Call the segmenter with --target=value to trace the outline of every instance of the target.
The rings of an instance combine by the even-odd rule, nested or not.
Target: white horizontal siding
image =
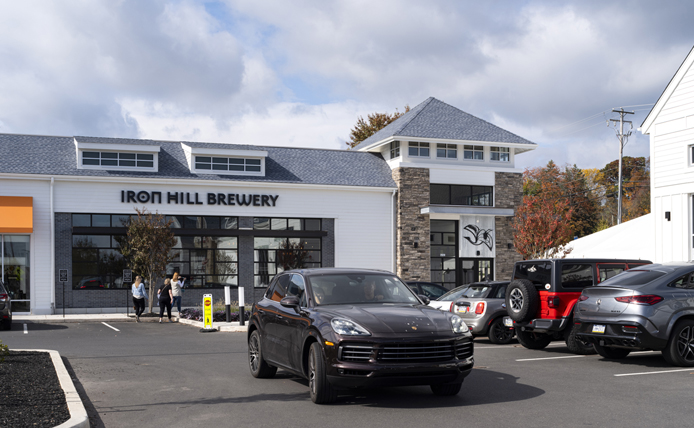
[[[0,196],[21,196],[33,198],[33,230],[30,243],[30,289],[31,309],[32,313],[46,314],[51,313],[52,286],[51,261],[50,216],[50,180],[42,181],[35,180],[29,181],[0,179]]]

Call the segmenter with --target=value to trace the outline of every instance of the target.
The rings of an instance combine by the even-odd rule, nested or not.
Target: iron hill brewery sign
[[[128,203],[143,204],[147,203],[162,204],[164,200],[169,204],[194,205],[212,205],[265,206],[272,207],[276,206],[279,195],[259,194],[215,193],[208,193],[201,198],[200,192],[166,192],[166,197],[163,196],[163,192],[155,191],[143,191],[121,190],[121,203]]]

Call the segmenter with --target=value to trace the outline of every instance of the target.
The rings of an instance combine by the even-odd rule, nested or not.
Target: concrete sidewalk
[[[56,315],[13,315],[13,323],[69,323],[92,322],[135,322],[134,315],[128,315],[121,313],[115,313],[111,314],[76,314]],[[246,332],[248,325],[241,326],[239,322],[214,322],[213,328],[222,332]],[[202,329],[204,324],[200,321],[196,321],[172,316],[172,321],[190,325]],[[141,322],[158,322],[158,317],[140,317]]]

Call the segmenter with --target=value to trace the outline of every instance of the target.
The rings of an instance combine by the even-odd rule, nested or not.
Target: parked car
[[[439,284],[429,282],[413,281],[408,281],[406,285],[410,286],[415,293],[416,294],[425,296],[431,300],[435,300],[437,299],[449,291],[448,289],[443,286]]]
[[[694,366],[694,265],[690,261],[681,263],[654,264],[627,271],[595,287],[584,289],[575,310],[574,319],[579,325],[577,336],[594,345],[598,353],[606,359],[622,359],[635,350],[659,350],[667,362],[676,366]]]
[[[78,289],[103,289],[105,288],[103,279],[100,277],[86,277],[81,280],[78,285]]]
[[[469,284],[462,294],[454,303],[452,311],[462,317],[471,330],[473,336],[482,336],[487,335],[491,342],[497,344],[506,344],[512,342],[514,335],[514,329],[504,326],[503,317],[507,315],[505,300],[506,291],[509,281],[489,281]]]
[[[467,284],[455,288],[445,293],[435,300],[430,300],[429,305],[438,309],[452,312],[455,301],[461,297],[467,289],[469,284]]]
[[[262,299],[253,305],[248,332],[248,355],[251,374],[258,378],[274,377],[278,367],[308,379],[311,400],[317,404],[330,403],[336,399],[338,388],[419,385],[429,385],[435,395],[455,395],[460,391],[463,380],[473,369],[473,338],[466,324],[459,316],[427,306],[425,296],[417,297],[405,283],[392,273],[372,270],[320,268],[304,270],[286,271],[274,278]]]
[[[0,323],[3,329],[7,330],[11,329],[12,320],[11,297],[9,293],[5,287],[3,282],[0,279]]]
[[[579,354],[592,354],[596,352],[592,344],[576,337],[577,329],[573,319],[574,308],[583,289],[597,284],[628,269],[652,263],[646,260],[600,259],[542,259],[517,262],[514,267],[512,281],[507,288],[505,299],[509,316],[504,319],[506,327],[514,327],[517,339],[525,347],[531,349],[543,349],[554,339],[564,339],[570,351]]]

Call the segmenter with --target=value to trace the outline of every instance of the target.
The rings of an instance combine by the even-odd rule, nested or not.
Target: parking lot
[[[668,366],[657,352],[633,353],[622,362],[608,362],[597,356],[570,355],[563,342],[553,342],[547,349],[539,351],[528,350],[517,344],[494,345],[482,338],[475,341],[476,366],[457,397],[432,396],[428,387],[416,387],[347,391],[331,406],[318,406],[311,402],[306,381],[282,371],[273,379],[262,380],[251,377],[247,367],[245,333],[200,333],[197,328],[181,324],[120,322],[43,324],[15,323],[11,331],[0,331],[0,339],[12,349],[54,349],[60,352],[92,417],[93,426],[124,427],[147,425],[156,427],[201,426],[350,426],[474,426],[478,427],[521,426],[549,427],[564,426],[605,426],[690,425],[689,409],[694,370]]]

